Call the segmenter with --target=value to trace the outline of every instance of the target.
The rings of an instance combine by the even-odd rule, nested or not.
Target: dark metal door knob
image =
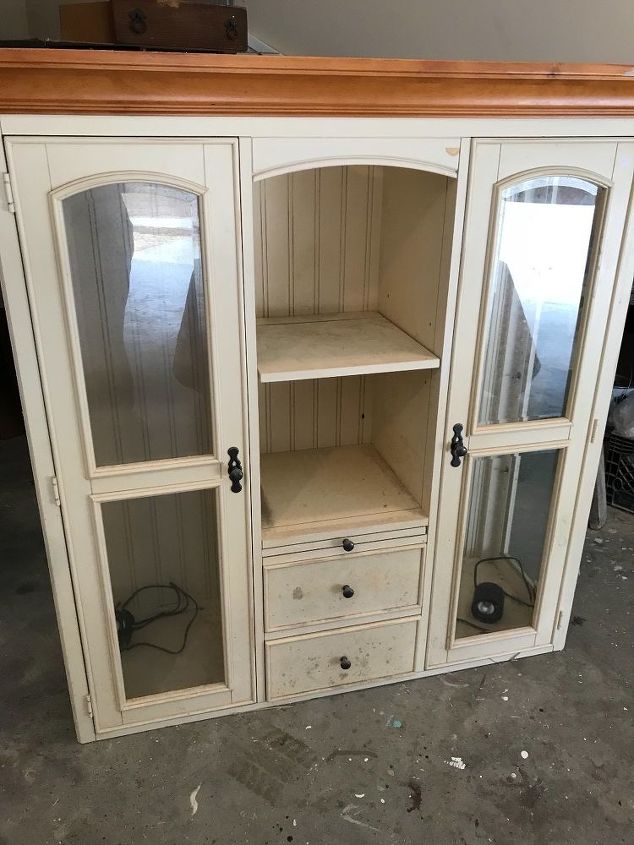
[[[450,465],[453,467],[459,467],[461,464],[461,459],[467,455],[468,451],[467,447],[465,447],[462,436],[463,428],[463,424],[455,424],[453,427],[454,434],[451,441],[450,450],[452,457]]]
[[[230,459],[228,465],[228,475],[232,483],[231,490],[233,493],[237,493],[241,492],[242,488],[241,482],[244,476],[241,462],[238,457],[239,451],[238,447],[230,447],[228,450],[228,454]]]

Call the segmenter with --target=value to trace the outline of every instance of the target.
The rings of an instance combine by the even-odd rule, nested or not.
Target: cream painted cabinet
[[[617,138],[473,140],[470,130],[398,136],[387,131],[362,136],[353,118],[336,138],[296,118],[237,138],[162,137],[9,135],[5,143],[55,469],[54,492],[59,500],[96,737],[404,679],[563,646],[600,433],[595,386],[609,382],[608,352],[619,342],[610,320],[632,264],[628,216],[634,166],[634,144]],[[222,125],[238,137],[242,125],[227,118]]]

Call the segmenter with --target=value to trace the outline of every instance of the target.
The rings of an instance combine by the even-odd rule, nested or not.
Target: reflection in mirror
[[[211,453],[211,405],[204,289],[201,262],[198,195],[165,185],[141,182],[129,182],[99,186],[69,197],[62,202],[81,354],[96,465],[103,466]]]
[[[559,449],[471,458],[472,466],[465,539],[461,569],[455,633],[455,639],[534,625],[534,609],[538,592],[559,454]]]
[[[110,577],[113,595],[126,699],[225,682],[215,490],[201,490],[107,502],[101,505]]]
[[[565,413],[584,301],[588,293],[599,202],[604,191],[591,182],[572,176],[546,176],[526,180],[503,189],[499,199],[497,247],[493,261],[486,327],[485,356],[478,419],[480,425],[562,417]]]

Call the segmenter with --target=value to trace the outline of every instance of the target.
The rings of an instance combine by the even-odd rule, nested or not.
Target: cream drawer
[[[328,535],[311,536],[310,532],[302,531],[302,540],[298,541],[297,536],[287,537],[277,536],[274,543],[272,539],[263,540],[262,555],[266,558],[287,554],[299,554],[319,550],[336,552],[342,550],[343,544],[346,539],[352,540],[358,549],[371,548],[380,543],[387,545],[402,542],[426,542],[427,527],[419,525],[413,526],[400,526],[393,529],[377,531],[375,527],[376,521],[376,515],[373,520],[373,530],[367,532],[353,531],[349,524],[344,532],[336,536]]]
[[[380,679],[413,672],[417,621],[413,619],[387,622],[332,632],[267,642],[267,684],[269,701],[314,691],[327,690],[345,685]]]
[[[344,620],[354,622],[367,615],[396,610],[401,612],[419,609],[421,576],[425,547],[418,545],[372,551],[356,551],[346,554],[299,561],[295,560],[267,566],[264,573],[265,593],[265,624],[267,632],[324,622]]]

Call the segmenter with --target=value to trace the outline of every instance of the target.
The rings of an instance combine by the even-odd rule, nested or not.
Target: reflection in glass
[[[116,613],[125,689],[127,699],[225,681],[215,490],[203,490],[109,502],[101,504],[111,584]]]
[[[532,625],[551,507],[551,503],[559,455],[559,450],[544,451],[471,458],[472,464],[465,542],[461,571],[455,637],[459,638]]]
[[[504,189],[501,194],[498,222],[497,252],[493,262],[491,290],[489,296],[484,370],[479,410],[480,425],[532,420],[564,416],[583,304],[589,283],[590,266],[598,203],[602,190],[589,181],[567,176],[547,176],[527,180]]]
[[[153,183],[127,182],[96,187],[63,200],[63,209],[81,352],[96,464],[102,466],[211,453],[210,387],[200,243],[198,197],[191,192]]]

